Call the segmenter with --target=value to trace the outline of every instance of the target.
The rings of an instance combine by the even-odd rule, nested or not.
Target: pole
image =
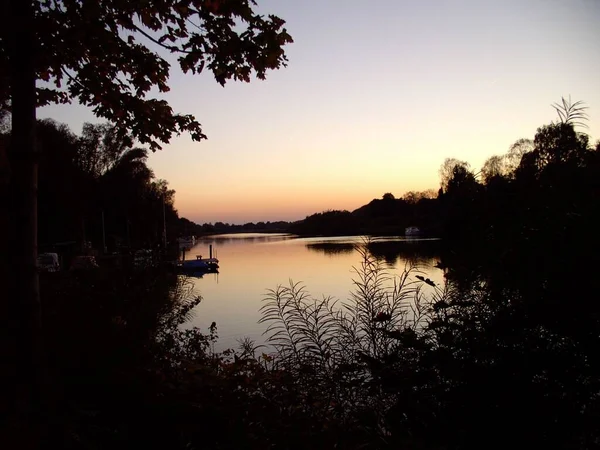
[[[19,438],[23,438],[22,447],[36,448],[43,443],[42,437],[51,428],[41,425],[50,419],[50,415],[46,416],[51,383],[46,380],[46,368],[43,342],[42,313],[37,265],[37,229],[38,165],[39,155],[36,148],[36,62],[41,50],[37,41],[34,1],[13,0],[2,2],[3,49],[3,57],[11,61],[2,71],[10,89],[2,93],[10,95],[12,111],[11,154],[11,177],[9,190],[11,211],[7,215],[12,231],[3,234],[2,239],[10,239],[9,266],[10,285],[1,287],[10,293],[2,298],[10,298],[10,302],[2,301],[1,308],[2,365],[8,368],[8,380],[0,385],[0,396],[8,400],[7,405],[16,405],[16,423],[28,424],[26,437],[20,431]],[[14,391],[5,389],[5,385],[13,387]],[[11,441],[11,429],[7,442]]]
[[[102,234],[103,252],[106,253],[107,251],[105,234],[105,225],[104,214],[104,210],[102,210]]]
[[[165,204],[165,196],[163,192],[163,198],[162,196],[163,204],[163,248],[166,249],[167,245],[166,223]]]

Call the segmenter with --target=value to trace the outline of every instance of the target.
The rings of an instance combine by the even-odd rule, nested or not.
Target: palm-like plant
[[[568,100],[561,96],[561,103],[555,103],[551,105],[556,111],[560,119],[560,123],[573,125],[573,127],[578,126],[588,128],[588,125],[584,121],[588,121],[588,114],[586,113],[587,107],[583,101],[579,101],[572,103],[570,95]]]
[[[107,124],[92,124],[86,123],[83,128],[82,135],[79,141],[78,163],[83,170],[96,178],[100,178],[112,172],[123,171],[133,174],[143,173],[147,174],[149,170],[145,165],[148,155],[147,149],[134,146],[134,142],[131,136],[120,134],[115,126]]]

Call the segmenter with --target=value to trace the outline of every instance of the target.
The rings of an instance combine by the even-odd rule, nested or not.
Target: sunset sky
[[[200,223],[220,221],[235,223],[264,220],[295,220],[326,209],[354,209],[389,191],[400,197],[405,191],[438,188],[438,169],[446,156],[467,160],[476,169],[491,155],[504,153],[517,138],[533,138],[536,128],[557,118],[550,105],[564,96],[587,102],[590,117],[588,133],[594,141],[600,137],[600,0],[456,0],[452,1],[350,0],[258,0],[261,11],[282,16],[295,42],[287,47],[289,67],[269,74],[267,81],[218,85],[208,71],[200,76],[182,75],[174,66],[168,98],[175,111],[195,114],[210,139],[196,144],[187,136],[181,136],[150,157],[149,164],[158,178],[165,178],[176,191],[176,206],[181,215]],[[84,106],[49,106],[38,111],[38,117],[50,117],[68,124],[78,134],[84,122],[98,122]]]

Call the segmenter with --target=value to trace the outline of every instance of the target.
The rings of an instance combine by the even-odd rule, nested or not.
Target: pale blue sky
[[[197,222],[224,221],[238,223],[263,220],[294,220],[325,209],[354,209],[389,191],[400,197],[405,191],[438,188],[438,168],[446,157],[465,159],[477,168],[491,155],[504,153],[515,139],[533,136],[537,127],[556,118],[550,104],[565,96],[585,101],[590,109],[589,135],[600,139],[600,0],[407,1],[391,0],[355,1],[259,0],[261,10],[283,17],[295,42],[287,48],[289,67],[269,74],[267,82],[231,83],[222,89],[208,73],[192,77],[173,69],[168,99],[176,111],[195,114],[210,140],[194,144],[186,135],[176,139],[149,159],[156,176],[167,179],[176,191],[176,205],[181,214]],[[74,105],[43,108],[38,115],[66,122],[78,133],[84,121],[97,121],[87,109]]]

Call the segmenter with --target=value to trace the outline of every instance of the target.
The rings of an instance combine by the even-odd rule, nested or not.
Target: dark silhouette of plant
[[[512,176],[520,164],[524,155],[531,152],[534,147],[532,139],[520,139],[513,143],[510,147],[508,152],[505,156],[505,160],[507,172]]]
[[[459,160],[454,158],[446,158],[439,170],[441,188],[445,191],[448,187],[448,183],[453,176],[454,170],[457,167],[462,167],[468,171],[470,168],[469,162]]]
[[[587,128],[589,127],[584,121],[588,121],[588,114],[586,113],[587,107],[583,101],[579,101],[572,103],[570,96],[568,100],[561,96],[561,103],[555,103],[551,105],[556,111],[559,117],[560,123]]]
[[[71,248],[59,248],[66,258],[64,263],[68,268],[69,254],[82,247],[85,241],[91,242],[94,248],[102,248],[102,218],[104,222],[107,248],[109,252],[155,246],[162,241],[163,221],[163,200],[168,241],[172,241],[181,234],[185,234],[187,222],[181,222],[174,205],[175,190],[169,189],[166,180],[157,180],[146,164],[147,150],[132,146],[116,137],[113,127],[85,125],[85,135],[77,136],[66,127],[49,120],[38,122],[38,144],[41,151],[39,178],[39,215],[40,227],[39,240],[42,251],[57,251],[53,244],[72,242]],[[197,226],[189,221],[187,234],[194,234]],[[118,139],[117,148],[109,149],[114,139]]]
[[[260,321],[267,324],[267,343],[276,350],[272,363],[274,368],[281,368],[291,375],[294,383],[307,399],[319,398],[322,405],[319,414],[340,422],[344,428],[357,427],[368,433],[373,441],[367,444],[376,447],[386,441],[381,421],[394,400],[379,385],[381,362],[393,358],[397,351],[397,337],[423,325],[425,310],[421,297],[421,290],[408,276],[417,269],[409,268],[399,277],[391,277],[381,263],[368,252],[368,241],[357,248],[361,258],[361,265],[355,269],[355,288],[347,301],[340,303],[328,297],[321,299],[313,299],[301,285],[291,283],[289,287],[278,287],[267,294]]]
[[[504,176],[506,172],[504,158],[500,156],[494,155],[486,160],[480,172],[483,180],[487,185],[494,177],[500,177]]]
[[[387,193],[379,199],[374,199],[370,203],[351,212],[347,211],[328,211],[311,215],[289,227],[290,232],[301,235],[359,235],[363,234],[380,235],[404,235],[405,228],[411,226],[418,226],[426,235],[433,236],[438,235],[439,223],[436,193],[430,191],[422,192],[408,192],[401,198],[394,198],[392,194]]]

